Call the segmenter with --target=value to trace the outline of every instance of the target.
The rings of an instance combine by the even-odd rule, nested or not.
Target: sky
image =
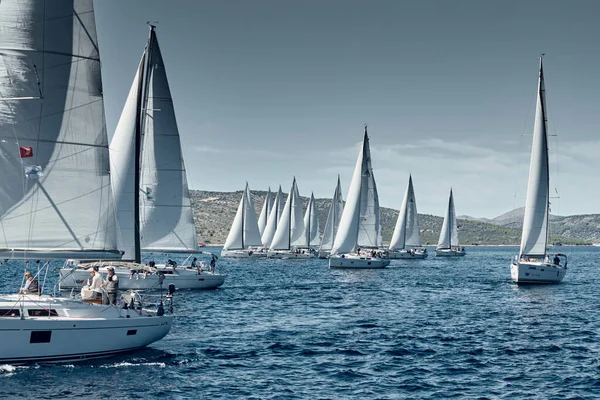
[[[539,55],[543,52],[550,138],[552,213],[560,215],[600,213],[598,174],[600,167],[599,108],[600,23],[600,1],[517,0],[497,1],[477,0],[436,1],[278,0],[175,0],[94,0],[101,57],[108,133],[112,137],[148,36],[147,21],[157,22],[157,34],[167,71],[181,137],[190,189],[240,191],[248,180],[251,190],[277,189],[278,185],[287,193],[295,175],[301,195],[327,199],[333,195],[338,173],[346,196],[366,122],[369,132],[373,167],[382,206],[399,209],[410,173],[413,178],[419,213],[444,215],[449,189],[453,188],[457,214],[491,218],[524,205],[535,108]]]

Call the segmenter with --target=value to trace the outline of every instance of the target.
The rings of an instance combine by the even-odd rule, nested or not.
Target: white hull
[[[424,259],[428,257],[428,253],[426,252],[419,251],[415,252],[414,251],[409,253],[409,252],[405,250],[402,250],[398,251],[389,251],[388,256],[389,259]]]
[[[164,280],[161,287],[165,290],[170,284],[174,284],[176,289],[214,289],[219,287],[224,283],[225,275],[204,271],[199,271],[195,269],[180,267],[173,270],[171,267],[157,266],[157,270],[163,274]],[[113,263],[114,270],[119,280],[119,290],[159,290],[161,286],[159,282],[160,274],[142,272],[131,274],[131,269],[117,266]],[[89,269],[80,268],[61,268],[59,271],[59,287],[61,290],[66,289],[79,289],[86,285],[87,281],[90,276]],[[99,269],[105,279],[107,275],[106,268],[103,267]],[[140,265],[140,270],[148,267]]]
[[[565,275],[567,269],[560,265],[555,265],[550,263],[527,261],[515,261],[513,260],[511,264],[511,275],[512,281],[518,284],[532,284],[555,283],[561,282]]]
[[[330,254],[330,250],[319,250],[318,253],[318,258],[321,259],[325,259],[329,258]]]
[[[308,259],[316,257],[316,253],[312,252],[308,250],[301,250],[297,252],[291,251],[281,250],[273,251],[269,250],[267,254],[267,258],[280,259]]]
[[[221,258],[263,258],[267,257],[267,251],[247,250],[221,250]]]
[[[364,269],[380,269],[385,267],[390,264],[390,260],[360,255],[350,254],[345,254],[341,256],[331,256],[329,259],[329,268]]]
[[[463,250],[445,249],[436,249],[436,257],[456,257],[465,256],[466,254],[467,253]]]
[[[0,297],[0,307],[3,311],[0,320],[0,364],[18,364],[30,362],[52,362],[75,361],[108,356],[141,348],[161,339],[169,333],[173,320],[172,316],[156,316],[143,311],[141,316],[136,310],[127,310],[111,306],[95,305],[72,299],[31,296],[8,295]],[[44,310],[50,310],[50,316],[30,316]]]

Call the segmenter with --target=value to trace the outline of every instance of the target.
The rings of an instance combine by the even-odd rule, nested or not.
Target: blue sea
[[[168,336],[145,350],[117,357],[81,363],[0,367],[0,398],[64,399],[69,398],[130,399],[162,397],[176,399],[310,399],[495,398],[528,399],[537,398],[570,399],[600,397],[600,289],[600,247],[564,247],[556,249],[569,255],[569,271],[560,285],[519,287],[510,282],[509,263],[517,247],[469,247],[465,258],[394,261],[387,269],[354,271],[330,270],[326,260],[271,260],[241,261],[218,259],[217,270],[228,275],[221,290],[176,292],[176,323]],[[11,262],[0,266],[3,273],[1,292],[18,290],[23,264]],[[56,279],[54,274],[45,286],[51,286]]]

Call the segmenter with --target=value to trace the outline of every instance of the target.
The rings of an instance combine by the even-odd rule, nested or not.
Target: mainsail
[[[260,235],[262,236],[266,227],[269,215],[273,205],[273,195],[269,187],[268,191],[265,198],[258,221],[258,226]]]
[[[441,230],[438,244],[437,249],[448,249],[459,246],[458,231],[453,198],[453,193],[451,188],[449,198],[448,205],[445,216],[442,226]]]
[[[533,134],[533,140],[526,200],[524,220],[520,252],[525,255],[532,256],[544,256],[546,253],[548,238],[549,188],[548,141],[547,137],[545,92],[542,61],[540,57],[540,64],[536,111]]]
[[[261,236],[261,240],[264,247],[269,247],[272,241],[280,219],[283,209],[283,194],[280,185],[274,200],[271,211],[264,231]]]
[[[421,247],[420,231],[419,227],[418,218],[415,195],[412,180],[412,176],[409,176],[409,181],[399,213],[397,221],[389,247],[390,250],[400,250],[409,247]]]
[[[252,246],[261,246],[262,242],[260,236],[253,202],[248,184],[246,182],[246,187],[242,194],[242,198],[239,205],[229,233],[224,246],[222,250],[237,250],[246,249]]]
[[[303,245],[302,241],[304,229],[304,222],[302,212],[301,200],[295,178],[294,178],[291,189],[282,212],[277,228],[270,246],[270,250],[289,250],[293,246]]]
[[[92,0],[33,1],[3,0],[0,4],[0,117],[0,168],[2,172],[0,183],[0,257],[26,258],[31,257],[57,258],[76,257],[81,259],[98,258],[121,258],[117,248],[117,234],[110,183],[108,141],[105,123],[99,53]]]
[[[366,126],[365,128],[364,139],[359,154],[350,186],[347,199],[331,253],[336,254],[355,252],[358,247],[378,247],[381,242],[381,235],[379,201],[371,163],[369,140]]]
[[[318,245],[320,240],[319,231],[319,224],[318,211],[315,198],[312,192],[311,195],[304,218],[304,231],[302,239],[302,247],[309,247]]]
[[[324,229],[322,240],[320,246],[320,250],[324,251],[331,250],[335,236],[336,235],[341,218],[344,206],[341,189],[340,179],[338,175],[337,185],[332,199]]]

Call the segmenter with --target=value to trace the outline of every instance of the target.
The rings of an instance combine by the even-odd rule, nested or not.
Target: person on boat
[[[194,257],[190,267],[193,269],[197,269],[198,268],[198,264],[197,259],[198,258]]]
[[[88,283],[88,287],[92,292],[92,299],[102,299],[102,286],[103,282],[102,275],[98,271],[97,267],[93,267],[90,271],[91,276]]]
[[[152,260],[154,259],[150,260],[148,264],[150,268],[155,268],[155,264],[156,265],[154,260]]]
[[[21,289],[21,293],[26,294],[39,294],[39,285],[38,281],[35,277],[34,278],[30,272],[25,272],[25,276],[26,280],[24,287]]]
[[[177,263],[174,261],[170,259],[169,258],[166,264],[166,266],[171,266],[173,269],[174,271],[177,267]]]
[[[560,259],[557,254],[556,256],[555,254],[553,261],[553,262],[555,265],[559,265],[560,263]]]
[[[213,253],[209,266],[210,266],[210,271],[214,273],[216,265],[216,257]]]
[[[107,294],[107,298],[104,299],[103,304],[108,305],[116,305],[116,301],[117,297],[119,283],[113,267],[109,266],[107,269],[108,271],[108,275],[106,279],[106,282],[101,285],[106,289]]]

